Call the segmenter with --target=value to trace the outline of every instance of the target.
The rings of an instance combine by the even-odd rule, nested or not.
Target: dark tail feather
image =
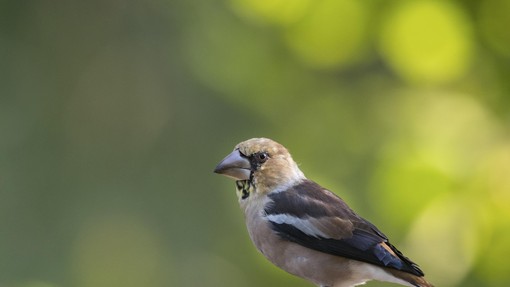
[[[385,270],[397,278],[401,279],[417,287],[433,287],[435,286],[425,280],[426,279],[422,276],[418,276],[408,273],[388,268]]]

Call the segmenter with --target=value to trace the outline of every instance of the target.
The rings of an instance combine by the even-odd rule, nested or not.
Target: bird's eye
[[[268,154],[263,152],[261,153],[259,153],[255,155],[256,158],[259,163],[264,163],[268,158]]]

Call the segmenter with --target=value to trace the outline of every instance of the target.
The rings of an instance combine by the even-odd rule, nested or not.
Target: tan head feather
[[[250,157],[264,152],[268,157],[266,161],[260,165],[260,167],[253,172],[253,183],[256,187],[256,191],[264,194],[274,190],[283,189],[293,185],[306,178],[295,163],[287,149],[282,145],[270,139],[264,138],[253,138],[240,143],[235,147],[245,156]]]

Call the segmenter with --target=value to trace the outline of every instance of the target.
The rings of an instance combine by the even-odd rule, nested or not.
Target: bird
[[[376,226],[357,214],[338,196],[305,176],[284,146],[268,138],[252,138],[236,145],[233,151],[216,166],[214,172],[234,179],[240,208],[244,212],[246,225],[250,238],[258,250],[273,264],[289,273],[309,281],[317,286],[326,287],[345,287],[361,285],[370,280],[390,282],[406,286],[423,287],[434,287],[425,278],[419,266],[402,254]]]

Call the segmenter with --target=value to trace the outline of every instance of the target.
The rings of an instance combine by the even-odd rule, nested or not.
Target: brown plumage
[[[370,280],[377,280],[391,282],[407,286],[428,287],[434,286],[424,279],[424,275],[417,265],[405,256],[389,242],[388,238],[372,224],[358,215],[339,197],[304,176],[285,147],[269,139],[263,138],[256,138],[242,142],[216,167],[215,172],[235,179],[240,205],[245,214],[246,222],[249,234],[256,247],[273,263],[288,272],[322,286],[339,287],[356,286]]]

